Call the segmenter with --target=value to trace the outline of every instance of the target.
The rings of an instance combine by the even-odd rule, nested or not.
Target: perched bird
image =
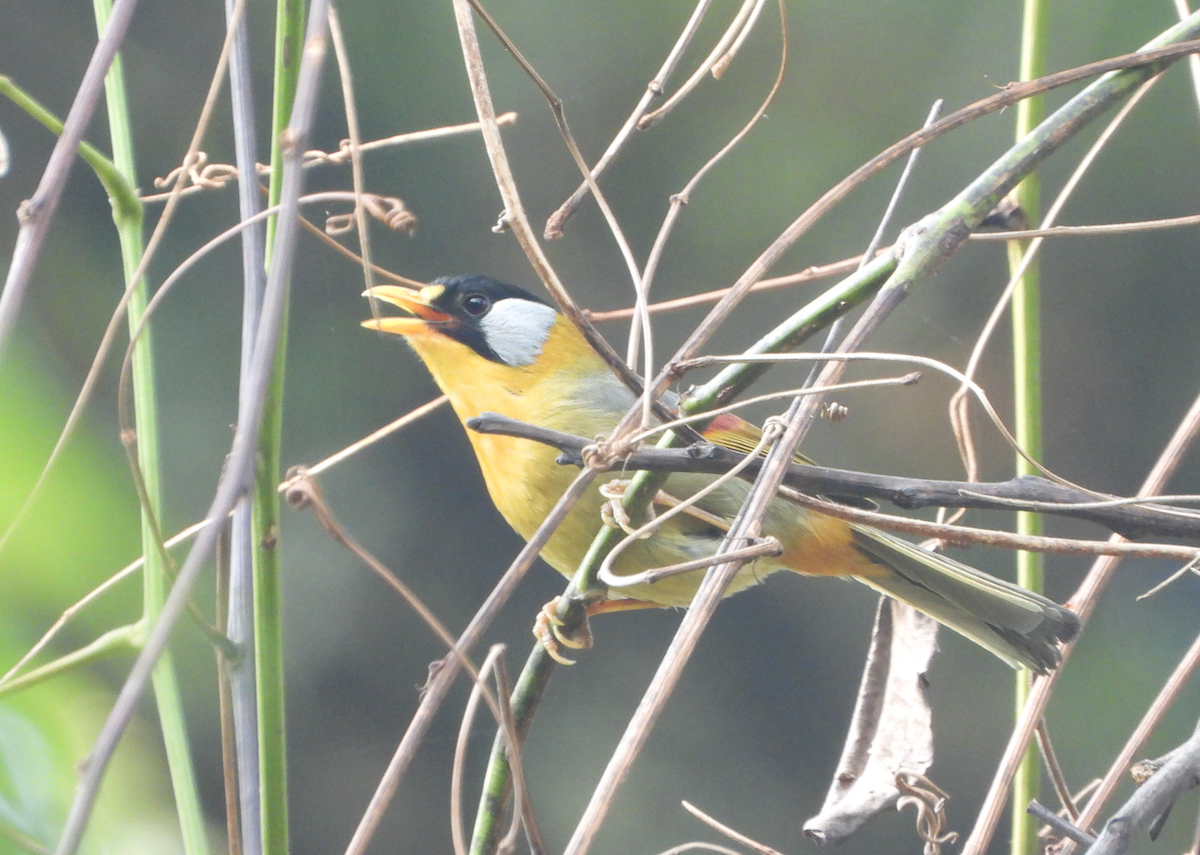
[[[374,286],[367,295],[404,309],[408,315],[365,320],[364,327],[402,335],[425,364],[463,422],[488,410],[528,423],[588,438],[610,432],[635,398],[564,315],[526,291],[483,276],[442,277],[418,292],[394,286]],[[1014,667],[1024,664],[1040,674],[1060,663],[1059,642],[1072,640],[1081,625],[1075,613],[1041,596],[868,526],[849,523],[777,498],[763,519],[762,534],[777,537],[784,548],[780,557],[761,558],[743,568],[727,590],[732,594],[781,569],[803,574],[850,577],[913,606],[974,641]],[[574,478],[577,470],[556,463],[557,450],[536,441],[467,431],[493,502],[512,527],[528,540]],[[719,522],[733,520],[750,487],[736,478],[699,501],[697,515],[676,515],[648,538],[631,543],[613,564],[617,576],[711,556],[726,532]],[[561,573],[572,577],[599,528],[605,499],[594,488],[572,510],[541,552],[546,561]],[[610,591],[612,606],[627,598],[658,606],[688,606],[704,572],[700,570]],[[704,436],[714,443],[744,450],[753,447],[760,433],[756,427],[728,413],[714,421]],[[662,489],[670,495],[684,500],[714,480],[711,475],[672,473]]]

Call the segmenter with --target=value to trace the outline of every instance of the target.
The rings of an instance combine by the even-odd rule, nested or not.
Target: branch
[[[1183,792],[1200,784],[1200,726],[1191,738],[1169,754],[1162,766],[1153,775],[1106,824],[1092,847],[1088,850],[1087,855],[1118,855],[1127,851],[1135,837],[1158,823],[1160,817],[1164,817]]]
[[[793,462],[783,482],[801,492],[845,498],[862,498],[884,501],[907,511],[935,506],[992,510],[1026,509],[1089,521],[1130,538],[1151,536],[1200,539],[1200,514],[1186,509],[1154,504],[1098,506],[1097,495],[1068,488],[1039,477],[1025,476],[1002,482],[982,483],[918,479],[847,471]],[[741,453],[705,442],[680,449],[643,448],[618,461],[627,469],[722,475],[745,458]],[[594,441],[524,423],[495,413],[485,413],[466,421],[469,428],[480,433],[514,436],[551,445],[564,453],[559,459],[561,464],[582,465],[584,448],[595,445]],[[742,475],[751,480],[762,467],[765,457],[750,462]]]

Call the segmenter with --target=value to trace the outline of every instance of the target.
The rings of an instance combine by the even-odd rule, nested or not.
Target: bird
[[[391,285],[369,287],[365,295],[400,308],[404,315],[374,317],[361,325],[403,337],[425,366],[463,424],[486,411],[588,439],[609,433],[637,399],[573,324],[552,306],[524,289],[481,275],[439,277],[419,290]],[[1061,644],[1075,639],[1081,625],[1077,614],[1045,597],[877,529],[824,514],[779,497],[770,504],[762,523],[762,533],[779,539],[783,553],[746,564],[725,592],[734,595],[780,569],[805,575],[848,577],[912,606],[982,646],[1013,667],[1024,666],[1041,675],[1061,664]],[[533,440],[466,430],[491,498],[508,524],[527,541],[576,476],[574,468],[556,463],[557,449]],[[611,568],[619,577],[714,555],[751,486],[734,478],[697,502],[695,513],[676,515],[646,538],[629,543]],[[594,487],[577,503],[540,552],[545,561],[569,579],[574,574],[598,532],[607,499]],[[689,605],[705,571],[701,569],[609,591],[608,602],[588,612],[647,606],[680,607]],[[761,431],[732,413],[722,413],[704,432],[705,440],[745,452],[755,446]],[[669,496],[684,500],[715,480],[713,475],[671,472],[662,489]],[[616,479],[621,473],[606,473],[600,481]]]

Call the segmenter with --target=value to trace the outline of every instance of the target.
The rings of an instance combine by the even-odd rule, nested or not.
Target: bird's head
[[[611,428],[610,411],[623,412],[632,397],[578,330],[552,307],[522,289],[481,275],[440,278],[418,291],[392,286],[372,287],[366,294],[405,310],[406,316],[374,318],[363,323],[364,327],[402,335],[420,357],[463,421],[488,410],[547,427],[566,417],[559,429],[584,426],[587,437],[596,433],[591,422],[575,424],[567,417],[582,411],[601,411],[605,428]]]
[[[440,278],[418,291],[387,285],[370,288],[365,295],[399,307],[408,312],[408,316],[375,318],[363,322],[364,327],[404,335],[432,370],[434,363],[454,359],[462,369],[480,358],[496,364],[517,368],[527,367],[537,362],[560,316],[555,309],[524,290],[484,276],[470,275]]]

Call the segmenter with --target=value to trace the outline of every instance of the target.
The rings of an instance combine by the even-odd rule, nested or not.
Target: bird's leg
[[[561,629],[566,622],[557,615],[563,597],[559,596],[547,603],[539,612],[532,631],[534,635],[550,657],[561,664],[570,665],[576,662],[562,655],[561,648],[582,649],[590,648],[594,642],[588,619],[598,614],[644,608],[661,607],[656,603],[633,599],[612,599],[596,600],[587,604],[579,628],[570,634]]]

